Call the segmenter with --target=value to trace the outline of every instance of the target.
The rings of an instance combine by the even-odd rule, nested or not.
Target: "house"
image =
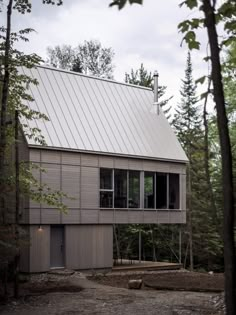
[[[57,267],[65,267],[71,269],[111,268],[113,263],[113,224],[186,223],[186,168],[187,158],[162,111],[158,109],[151,89],[47,67],[40,66],[35,69],[24,69],[24,73],[38,80],[39,84],[30,86],[29,91],[34,99],[30,106],[34,109],[46,114],[51,121],[28,121],[29,126],[40,128],[48,146],[39,145],[28,139],[29,160],[47,171],[46,173],[35,170],[35,177],[42,183],[46,183],[54,189],[64,191],[74,199],[63,199],[69,211],[65,214],[50,206],[29,201],[25,205],[21,218],[21,223],[28,232],[30,245],[21,250],[21,272],[44,272]]]

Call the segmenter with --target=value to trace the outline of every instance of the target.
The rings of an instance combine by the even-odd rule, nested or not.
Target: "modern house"
[[[21,254],[21,272],[44,272],[56,267],[65,267],[71,269],[84,269],[111,268],[113,263],[113,224],[152,223],[161,224],[186,223],[186,168],[187,158],[167,120],[155,101],[153,91],[147,88],[55,69],[41,66],[31,70],[24,68],[24,73],[38,80],[39,84],[30,86],[29,91],[34,99],[29,105],[34,109],[47,115],[50,121],[28,121],[29,126],[40,128],[48,146],[37,145],[31,139],[27,139],[30,161],[42,167],[46,172],[35,171],[35,177],[42,183],[47,183],[51,188],[63,191],[74,199],[63,199],[68,208],[66,215],[53,207],[33,202],[28,200],[21,215],[21,223],[28,232],[30,245],[23,248]]]

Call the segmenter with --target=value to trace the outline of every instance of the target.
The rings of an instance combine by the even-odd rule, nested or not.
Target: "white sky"
[[[185,19],[192,17],[192,13],[185,8],[178,8],[179,0],[144,0],[144,5],[127,5],[123,10],[118,11],[117,7],[109,8],[108,6],[111,0],[64,0],[64,5],[60,7],[42,5],[40,0],[32,0],[32,13],[24,15],[15,14],[13,24],[15,29],[21,29],[25,27],[31,27],[37,31],[30,36],[30,42],[20,44],[20,48],[26,52],[34,52],[45,58],[46,56],[46,47],[61,44],[68,44],[75,46],[85,40],[96,39],[100,40],[103,46],[114,48],[115,56],[114,61],[115,67],[114,76],[116,80],[124,82],[125,72],[130,72],[131,68],[138,69],[141,63],[150,71],[158,70],[159,74],[159,81],[161,85],[166,85],[168,89],[168,95],[175,95],[171,105],[174,107],[179,100],[179,91],[181,84],[181,80],[184,76],[187,52],[186,44],[180,47],[182,35],[178,33],[177,24]],[[200,52],[193,52],[192,59],[195,79],[203,75],[208,71],[202,59],[206,54],[206,45],[202,43],[202,48]],[[206,35],[201,32],[201,40],[205,42]]]

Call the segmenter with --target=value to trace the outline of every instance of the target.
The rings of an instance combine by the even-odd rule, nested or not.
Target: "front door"
[[[51,234],[50,239],[51,243],[50,244],[50,267],[53,268],[57,268],[64,267],[64,226],[51,226]]]

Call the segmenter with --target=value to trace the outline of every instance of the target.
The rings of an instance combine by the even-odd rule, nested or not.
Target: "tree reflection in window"
[[[149,172],[145,172],[144,179],[144,206],[145,208],[154,209],[154,189],[155,173]]]
[[[129,171],[129,208],[139,208],[140,206],[140,172],[138,171]]]
[[[117,208],[127,208],[127,171],[125,170],[115,170],[114,173],[114,189],[115,193],[114,200],[114,207]]]

